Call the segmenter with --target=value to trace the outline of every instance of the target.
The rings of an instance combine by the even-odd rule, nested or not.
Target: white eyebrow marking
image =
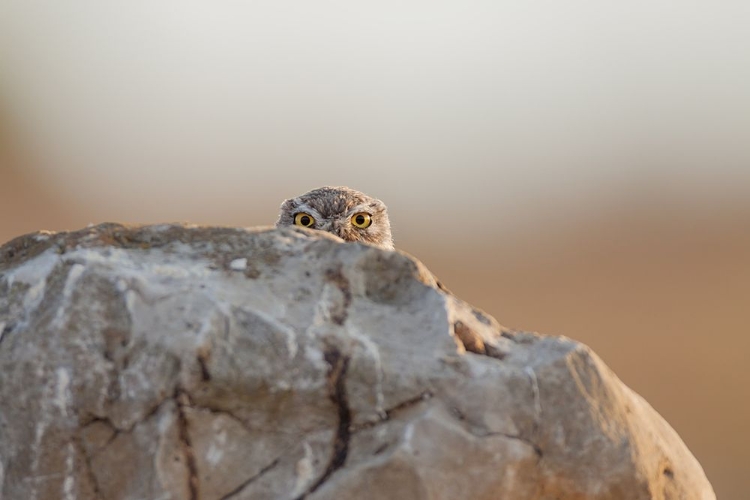
[[[373,211],[370,206],[371,205],[366,203],[364,204],[360,204],[353,207],[346,212],[346,216],[352,215],[359,212],[364,212],[369,214],[372,215]]]
[[[316,221],[321,221],[325,219],[317,210],[311,207],[306,203],[300,203],[294,210],[294,214],[301,212],[307,213],[313,217]]]

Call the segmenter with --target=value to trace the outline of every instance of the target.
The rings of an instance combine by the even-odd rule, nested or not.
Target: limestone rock
[[[10,241],[0,251],[0,499],[19,499],[373,499],[457,500],[522,499],[710,499],[716,498],[698,462],[668,424],[638,395],[626,388],[589,348],[568,339],[506,330],[493,319],[438,288],[430,272],[409,256],[356,244],[345,244],[328,234],[304,230],[205,228],[174,225],[131,227],[109,224],[70,233],[37,233]]]

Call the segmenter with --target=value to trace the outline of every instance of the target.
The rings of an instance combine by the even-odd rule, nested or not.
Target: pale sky
[[[750,1],[521,2],[426,1],[422,2],[282,1],[245,2],[0,0],[0,102],[19,137],[34,156],[33,173],[70,199],[97,207],[112,219],[196,219],[216,207],[277,207],[280,200],[324,184],[348,184],[418,213],[438,213],[449,218],[496,206],[510,221],[518,204],[547,202],[566,206],[606,199],[619,189],[669,190],[695,200],[750,196]]]

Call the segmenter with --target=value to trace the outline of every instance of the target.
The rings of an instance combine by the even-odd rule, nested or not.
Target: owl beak
[[[344,230],[344,226],[340,220],[334,220],[327,223],[327,230],[332,233],[346,241],[350,241],[348,240],[346,231]]]
[[[331,233],[335,234],[340,237],[339,228],[335,221],[327,220],[319,225],[318,229]]]

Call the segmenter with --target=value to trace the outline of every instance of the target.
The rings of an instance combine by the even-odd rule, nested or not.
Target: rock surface
[[[715,499],[715,495],[699,464],[670,426],[641,398],[628,388],[586,347],[568,339],[505,330],[490,317],[437,288],[432,275],[408,255],[345,243],[328,234],[304,230],[204,228],[173,225],[134,227],[106,224],[71,233],[39,233],[19,238],[0,248],[0,499],[433,499]]]

